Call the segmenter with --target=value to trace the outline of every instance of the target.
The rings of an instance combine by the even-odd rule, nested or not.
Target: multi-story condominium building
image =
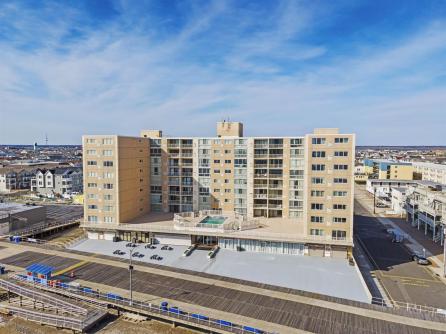
[[[119,238],[127,240],[135,239],[145,241],[216,244],[226,248],[241,248],[259,251],[284,252],[304,254],[346,254],[352,245],[353,199],[353,169],[355,138],[354,134],[340,134],[337,129],[316,129],[313,134],[293,137],[243,137],[243,125],[236,122],[218,122],[216,137],[197,138],[185,137],[163,137],[160,130],[142,130],[140,137],[104,136],[83,136],[84,167],[85,219],[84,226],[92,238]]]
[[[24,189],[30,189],[31,182],[34,172],[30,170],[22,169],[0,168],[0,192],[10,192],[15,190]]]
[[[81,193],[83,189],[83,177],[82,168],[70,167],[68,168],[39,169],[36,172],[31,182],[31,190],[41,195],[47,196],[68,195],[74,193]]]
[[[375,179],[405,180],[413,180],[413,174],[414,170],[412,164],[409,162],[401,162],[388,160],[376,159],[364,159],[364,171],[370,178]]]
[[[422,162],[413,162],[414,171],[416,176],[420,179],[434,182],[442,184],[446,184],[446,165],[432,163]]]
[[[407,221],[419,229],[424,229],[425,235],[430,235],[435,242],[440,241],[442,245],[444,241],[444,231],[446,223],[446,186],[439,184],[431,184],[427,181],[420,181],[415,185],[410,186],[406,192],[406,201],[405,206]]]

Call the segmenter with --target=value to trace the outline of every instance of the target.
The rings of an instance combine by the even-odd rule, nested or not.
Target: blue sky
[[[0,1],[0,144],[43,142],[47,132],[50,144],[80,143],[81,135],[111,133],[137,135],[140,129],[162,129],[166,135],[215,135],[215,121],[227,118],[244,122],[246,135],[302,135],[317,127],[340,127],[343,132],[356,132],[359,145],[446,145],[446,1],[420,1],[269,1],[265,0],[177,1],[162,0],[152,1],[4,1]]]

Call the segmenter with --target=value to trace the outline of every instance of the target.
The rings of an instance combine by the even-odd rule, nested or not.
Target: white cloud
[[[307,67],[303,70],[284,70],[283,62],[302,62],[324,56],[331,51],[329,45],[313,45],[304,39],[305,33],[317,21],[313,9],[296,6],[294,1],[279,6],[260,30],[252,34],[245,33],[257,19],[247,12],[243,19],[217,33],[212,31],[213,24],[235,14],[231,3],[214,2],[205,8],[194,8],[182,30],[161,41],[154,32],[147,33],[136,27],[132,29],[115,21],[101,28],[83,26],[82,37],[66,43],[60,42],[71,28],[83,20],[81,12],[71,9],[54,22],[47,20],[54,8],[49,6],[44,15],[36,16],[36,12],[8,4],[1,8],[0,20],[20,31],[13,43],[0,41],[0,143],[33,142],[48,132],[54,142],[79,142],[83,133],[114,133],[137,134],[141,128],[161,128],[168,134],[213,135],[215,121],[227,116],[244,121],[247,133],[255,135],[294,135],[323,126],[337,127],[350,132],[359,132],[358,143],[383,144],[390,138],[393,143],[402,144],[412,137],[407,130],[423,131],[424,135],[420,144],[441,144],[442,136],[430,130],[429,126],[419,129],[416,122],[405,124],[406,115],[414,117],[420,112],[433,129],[446,120],[440,106],[445,104],[446,89],[429,87],[430,77],[441,70],[442,63],[425,65],[432,55],[444,52],[446,37],[442,22],[437,22],[390,46],[366,49],[366,53],[346,54]],[[40,47],[24,50],[16,46],[26,44],[34,34],[41,43]],[[376,137],[375,127],[387,130],[388,137]],[[200,58],[203,53],[215,51],[216,60]],[[23,9],[23,18],[15,20],[15,14]],[[217,35],[223,39],[224,48],[214,39]],[[23,127],[24,132],[14,130]]]

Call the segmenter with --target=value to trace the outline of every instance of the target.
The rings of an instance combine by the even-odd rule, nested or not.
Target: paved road
[[[392,300],[400,301],[446,309],[446,287],[444,283],[426,267],[418,265],[410,259],[410,253],[404,245],[396,243],[392,243],[390,235],[386,231],[387,227],[380,222],[371,212],[373,205],[373,199],[362,189],[356,189],[355,200],[355,209],[354,232],[355,236],[359,238],[375,269],[374,273],[382,283],[388,295]]]

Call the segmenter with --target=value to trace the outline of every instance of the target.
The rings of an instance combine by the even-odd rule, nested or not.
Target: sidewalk
[[[439,258],[443,256],[442,254],[432,253],[434,246],[434,242],[427,239],[424,240],[420,240],[420,236],[416,236],[415,231],[417,232],[419,231],[413,228],[408,222],[406,226],[403,226],[404,222],[398,223],[389,218],[379,214],[377,217],[381,223],[389,225],[393,228],[396,228],[402,230],[406,233],[406,237],[407,241],[403,243],[411,252],[420,253],[422,252],[423,248],[426,250],[426,257],[431,261],[433,265],[427,267],[432,271],[446,284],[446,280],[444,277],[443,261]],[[428,245],[429,241],[433,245]]]
[[[444,267],[443,258],[443,247],[429,239],[429,237],[424,235],[422,231],[412,227],[410,223],[404,221],[398,218],[386,217],[381,213],[373,214],[373,207],[371,195],[364,190],[359,190],[361,192],[361,197],[357,196],[358,201],[365,207],[367,208],[369,214],[378,218],[378,219],[383,225],[387,225],[393,228],[401,230],[406,233],[406,240],[403,244],[412,252],[422,253],[424,247],[426,251],[426,255],[433,264],[427,267],[442,280],[446,285],[446,279],[444,278],[443,265]],[[358,193],[358,188],[354,190]]]

